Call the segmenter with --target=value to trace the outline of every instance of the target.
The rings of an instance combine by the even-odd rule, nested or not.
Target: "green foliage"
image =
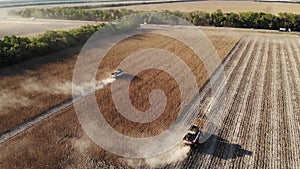
[[[194,11],[187,14],[186,13],[174,12],[172,13],[187,20],[198,26],[206,26],[210,25],[211,26],[224,27],[222,26],[229,27],[249,28],[264,29],[270,29],[277,30],[282,27],[286,28],[290,28],[295,31],[300,31],[300,15],[288,13],[279,13],[277,17],[277,15],[268,14],[260,12],[254,12],[228,13],[224,13],[221,10],[211,13],[202,12],[198,11]]]
[[[190,13],[176,11],[174,12],[169,12],[172,14],[185,19],[197,26],[211,26],[224,27],[222,26],[229,27],[248,28],[265,29],[270,29],[277,30],[282,27],[286,28],[290,28],[294,31],[300,31],[300,15],[296,14],[286,13],[280,13],[277,15],[259,12],[252,12],[228,13],[224,13],[220,10],[215,11],[217,12],[210,13],[199,11],[188,12]]]
[[[111,9],[107,10],[87,10],[76,7],[66,7],[60,8],[56,7],[54,8],[40,8],[42,9],[34,8],[28,8],[24,10],[18,11],[10,11],[9,14],[12,15],[18,15],[26,18],[35,17],[33,18],[54,19],[59,19],[78,20],[99,21],[111,21],[130,14],[135,13],[131,10],[125,10],[127,9],[116,10]]]

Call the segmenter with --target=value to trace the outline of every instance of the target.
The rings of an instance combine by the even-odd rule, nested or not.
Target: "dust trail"
[[[103,80],[102,80],[95,83],[87,83],[79,86],[77,85],[73,85],[73,90],[75,90],[75,93],[82,94],[80,95],[72,98],[62,103],[57,106],[42,113],[36,117],[19,125],[0,136],[0,144],[7,141],[8,140],[38,123],[56,114],[65,108],[73,104],[73,103],[85,98],[85,97],[95,91],[91,90],[92,89],[98,90],[111,83],[117,79],[112,78],[108,78]],[[53,86],[51,87],[39,84],[28,85],[26,86],[22,85],[25,90],[34,91],[38,91],[42,92],[44,91],[57,93],[55,92],[67,92],[72,93],[72,84],[71,82],[67,82],[65,83],[54,83],[49,86]],[[1,107],[5,101],[6,100],[11,100],[10,103],[12,104],[16,104],[17,102],[21,102],[25,105],[26,102],[27,104],[27,98],[23,98],[26,100],[23,100],[12,94],[15,94],[11,92],[3,94],[2,92],[0,95]],[[93,86],[90,85],[94,85],[94,88],[89,88]],[[11,99],[14,98],[16,99]],[[1,102],[4,101],[3,103]]]
[[[26,97],[15,93],[15,92],[10,90],[4,89],[5,90],[0,90],[0,110],[2,113],[6,111],[3,111],[8,108],[14,108],[20,106],[27,106],[31,104],[32,104],[29,98]]]
[[[72,82],[68,81],[64,81],[52,80],[57,82],[39,82],[34,79],[30,79],[21,84],[22,88],[27,92],[38,92],[42,93],[61,94],[71,94],[72,92]]]
[[[171,150],[163,154],[158,156],[145,159],[146,164],[153,168],[159,167],[168,164],[170,164],[182,161],[187,157],[190,150],[190,146],[179,145],[177,146]]]
[[[169,164],[174,164],[178,162],[182,161],[187,157],[189,153],[191,148],[190,146],[186,146],[182,144],[178,144],[178,145],[169,151],[157,156],[148,158],[142,159],[143,161],[132,159],[127,159],[126,161],[129,166],[136,168],[142,168],[146,165],[151,168],[155,168],[162,167]]]
[[[111,83],[115,81],[117,79],[113,78],[107,78],[107,79],[96,81],[81,83],[83,84],[77,85],[74,84],[70,81],[61,81],[53,83],[47,83],[47,84],[36,82],[35,83],[33,79],[31,79],[27,81],[22,84],[23,89],[28,92],[39,92],[43,93],[60,94],[72,94],[72,90],[73,88],[73,93],[75,96],[84,95],[93,92],[93,89],[98,90]]]

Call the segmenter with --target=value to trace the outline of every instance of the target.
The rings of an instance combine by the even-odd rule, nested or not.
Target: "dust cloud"
[[[36,92],[41,93],[56,94],[60,94],[71,95],[72,93],[72,86],[74,91],[73,90],[75,96],[82,95],[93,92],[94,90],[98,90],[111,83],[117,79],[113,78],[109,78],[102,80],[85,83],[84,83],[80,85],[75,85],[70,81],[65,81],[53,80],[53,82],[42,82],[34,78],[30,78],[25,81],[21,84],[21,89],[17,91],[9,89],[4,89],[0,90],[0,110],[3,114],[7,108],[12,108],[25,107],[30,105],[34,103],[30,98],[30,97],[25,94],[21,91],[25,91],[28,95],[32,95],[30,93]],[[21,93],[23,94],[18,94]]]
[[[2,110],[5,110],[7,108],[15,108],[21,106],[27,106],[31,104],[31,103],[30,99],[24,96],[18,94],[13,91],[5,89],[4,90],[0,90],[0,112],[6,112]]]
[[[73,93],[75,96],[79,95],[83,95],[88,93],[93,92],[93,89],[98,90],[102,88],[106,85],[111,83],[117,79],[114,78],[107,78],[107,79],[96,81],[81,83],[83,84],[77,85],[74,84],[70,81],[59,81],[47,83],[48,84],[37,82],[33,82],[33,80],[32,79],[27,81],[22,84],[23,89],[28,92],[37,92],[55,94],[72,94],[72,86],[73,88]]]
[[[189,152],[190,152],[190,146],[178,145],[171,150],[165,153],[158,156],[153,157],[145,159],[145,163],[151,167],[152,168],[160,167],[161,166],[178,162],[182,161],[187,157]]]
[[[142,168],[146,166],[151,168],[155,168],[162,167],[169,164],[174,164],[178,162],[183,161],[186,157],[187,159],[188,154],[190,151],[191,147],[182,144],[178,144],[177,146],[167,152],[164,153],[160,155],[143,159],[138,160],[136,159],[127,159],[126,161],[129,166],[136,168]]]
[[[32,78],[33,79],[29,79],[21,84],[22,88],[27,92],[38,92],[42,93],[61,94],[71,94],[72,92],[72,83],[68,81],[63,81],[53,80],[53,82],[39,82],[39,81]]]

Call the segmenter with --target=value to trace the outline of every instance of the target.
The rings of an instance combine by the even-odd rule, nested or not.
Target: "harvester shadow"
[[[215,135],[211,135],[210,137],[205,143],[201,144],[198,145],[193,148],[191,152],[191,155],[209,155],[220,158],[225,160],[234,159],[239,157],[243,157],[247,155],[250,156],[253,154],[251,151],[244,149],[243,149],[241,145],[231,143],[228,141],[220,137]]]
[[[133,82],[136,81],[142,80],[143,79],[139,77],[131,74],[126,73],[121,76],[116,78],[116,79],[121,80],[128,80]]]
[[[138,34],[131,36],[132,39],[139,40],[140,41],[145,39],[145,37],[148,37],[146,35],[142,34]]]

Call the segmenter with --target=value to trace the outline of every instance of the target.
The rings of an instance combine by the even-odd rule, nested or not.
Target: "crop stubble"
[[[297,151],[299,151],[299,128],[296,126],[299,125],[298,116],[299,112],[297,107],[299,95],[296,82],[299,76],[296,64],[299,57],[295,43],[297,37],[287,37],[282,40],[278,40],[281,36],[264,36],[255,43],[255,47],[251,47],[246,49],[247,54],[240,57],[236,54],[233,58],[244,61],[237,66],[240,72],[235,75],[230,74],[239,85],[238,87],[235,82],[228,82],[229,87],[228,94],[237,92],[229,88],[232,88],[238,91],[234,97],[235,102],[229,103],[232,96],[228,95],[226,102],[232,106],[229,111],[220,130],[218,135],[232,143],[237,144],[250,152],[245,156],[235,156],[231,154],[237,153],[234,148],[229,146],[222,147],[217,144],[213,147],[217,153],[223,154],[222,158],[215,153],[206,163],[201,157],[196,160],[187,160],[190,164],[182,164],[191,167],[202,167],[206,168],[226,166],[232,168],[248,167],[263,168],[273,167],[288,168],[296,168],[299,164]],[[252,42],[258,37],[250,37]],[[208,144],[213,143],[208,140],[204,147]],[[238,80],[241,72],[242,81]],[[228,107],[222,111],[227,112]],[[195,158],[193,155],[187,158]],[[246,69],[243,67],[247,63]],[[203,161],[202,165],[198,163],[202,163],[198,161]],[[229,148],[229,152],[225,149]],[[197,165],[191,165],[197,163]]]

